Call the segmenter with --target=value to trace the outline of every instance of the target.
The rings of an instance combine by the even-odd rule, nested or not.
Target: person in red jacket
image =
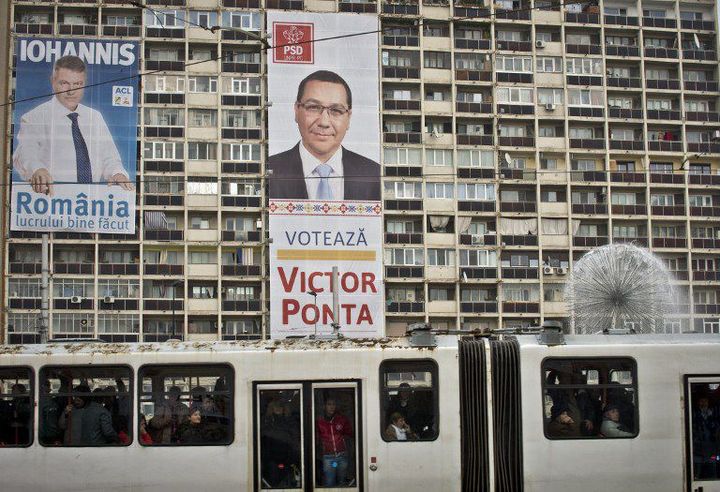
[[[346,484],[348,464],[348,454],[345,439],[353,437],[352,425],[349,419],[336,411],[336,401],[332,397],[325,399],[324,410],[324,415],[316,420],[316,430],[318,439],[322,447],[322,457],[324,481],[324,486],[329,487],[338,485],[342,486]]]

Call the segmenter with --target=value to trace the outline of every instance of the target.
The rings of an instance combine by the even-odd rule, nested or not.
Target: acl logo
[[[273,39],[276,46],[273,50],[273,61],[276,63],[291,63],[314,64],[313,39],[313,29],[314,27],[312,23],[293,23],[273,22]]]

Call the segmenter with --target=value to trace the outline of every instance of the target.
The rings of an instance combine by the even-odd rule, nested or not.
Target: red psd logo
[[[273,22],[273,38],[275,46],[273,50],[273,60],[275,63],[310,64],[314,63],[313,39],[314,27],[313,23],[295,23]]]

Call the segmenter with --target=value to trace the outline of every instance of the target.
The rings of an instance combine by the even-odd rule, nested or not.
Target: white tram
[[[406,340],[239,342],[131,344],[78,343],[0,347],[0,489],[4,491],[68,490],[240,491],[275,490],[466,491],[681,491],[704,492],[720,491],[717,437],[699,436],[695,430],[699,404],[717,412],[720,401],[720,336],[696,335],[629,335],[567,336],[562,344],[549,345],[536,335],[485,337],[437,336],[432,346],[416,347]],[[116,437],[102,437],[82,418],[110,413]],[[169,401],[182,411],[172,426],[160,422]],[[56,425],[66,408],[82,401],[98,411],[70,409],[62,426]],[[202,407],[202,423],[191,422],[190,412]],[[147,422],[140,431],[140,413]]]

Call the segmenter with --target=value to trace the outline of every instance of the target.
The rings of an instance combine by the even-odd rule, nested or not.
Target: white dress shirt
[[[13,166],[24,180],[29,180],[35,171],[42,168],[47,169],[54,182],[77,182],[77,166],[75,148],[72,135],[72,123],[68,115],[74,112],[78,115],[78,125],[86,144],[91,164],[93,182],[104,182],[116,174],[128,175],[108,127],[101,113],[81,104],[73,111],[69,110],[54,97],[52,99],[39,105],[21,116],[17,140],[18,144],[13,155]]]
[[[301,141],[299,147],[306,187],[308,194],[308,199],[313,200],[317,200],[317,194],[320,183],[320,175],[315,171],[316,167],[322,164],[327,164],[333,169],[328,178],[333,200],[344,200],[344,177],[342,159],[342,147],[340,147],[332,157],[327,161],[323,163],[309,152],[304,146]]]

